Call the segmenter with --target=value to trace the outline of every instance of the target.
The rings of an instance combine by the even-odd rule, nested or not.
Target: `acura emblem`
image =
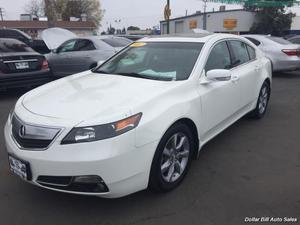
[[[20,128],[19,133],[20,137],[25,137],[26,133],[26,129],[24,125],[23,124]]]

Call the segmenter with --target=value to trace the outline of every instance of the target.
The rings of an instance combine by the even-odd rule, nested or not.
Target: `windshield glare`
[[[108,74],[116,74],[144,78],[160,80],[186,80],[190,76],[203,45],[203,43],[175,42],[137,42],[132,44],[127,48],[99,67],[96,72]]]

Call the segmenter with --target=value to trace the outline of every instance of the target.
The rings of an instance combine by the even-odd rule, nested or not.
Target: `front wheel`
[[[195,144],[194,139],[192,133],[188,127],[184,124],[179,123],[172,126],[165,134],[161,140],[156,151],[152,164],[149,182],[149,188],[156,191],[163,192],[169,191],[177,187],[184,178],[188,170],[191,163],[193,153],[195,149]]]
[[[262,86],[260,91],[256,107],[250,114],[250,116],[258,119],[262,118],[265,115],[269,101],[270,95],[271,90],[270,87],[269,83],[265,81]]]

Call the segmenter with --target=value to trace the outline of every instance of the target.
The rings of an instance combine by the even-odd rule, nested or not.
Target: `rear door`
[[[256,91],[257,82],[259,81],[260,74],[262,71],[262,66],[261,62],[257,59],[255,49],[243,42],[239,40],[229,40],[228,43],[232,57],[232,76],[235,77],[240,84],[241,88],[241,107],[245,107],[251,103],[256,99],[258,93],[255,93]]]

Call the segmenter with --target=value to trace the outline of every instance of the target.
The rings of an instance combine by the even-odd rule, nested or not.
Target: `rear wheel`
[[[172,126],[165,134],[161,140],[155,154],[152,164],[150,176],[149,185],[150,189],[161,192],[169,191],[177,187],[184,178],[188,170],[191,163],[193,152],[195,149],[195,144],[194,139],[192,133],[186,125],[180,123]]]
[[[265,115],[269,101],[270,95],[270,86],[268,82],[266,81],[265,81],[262,86],[260,91],[256,107],[251,113],[250,116],[256,118],[260,119],[261,118]]]

